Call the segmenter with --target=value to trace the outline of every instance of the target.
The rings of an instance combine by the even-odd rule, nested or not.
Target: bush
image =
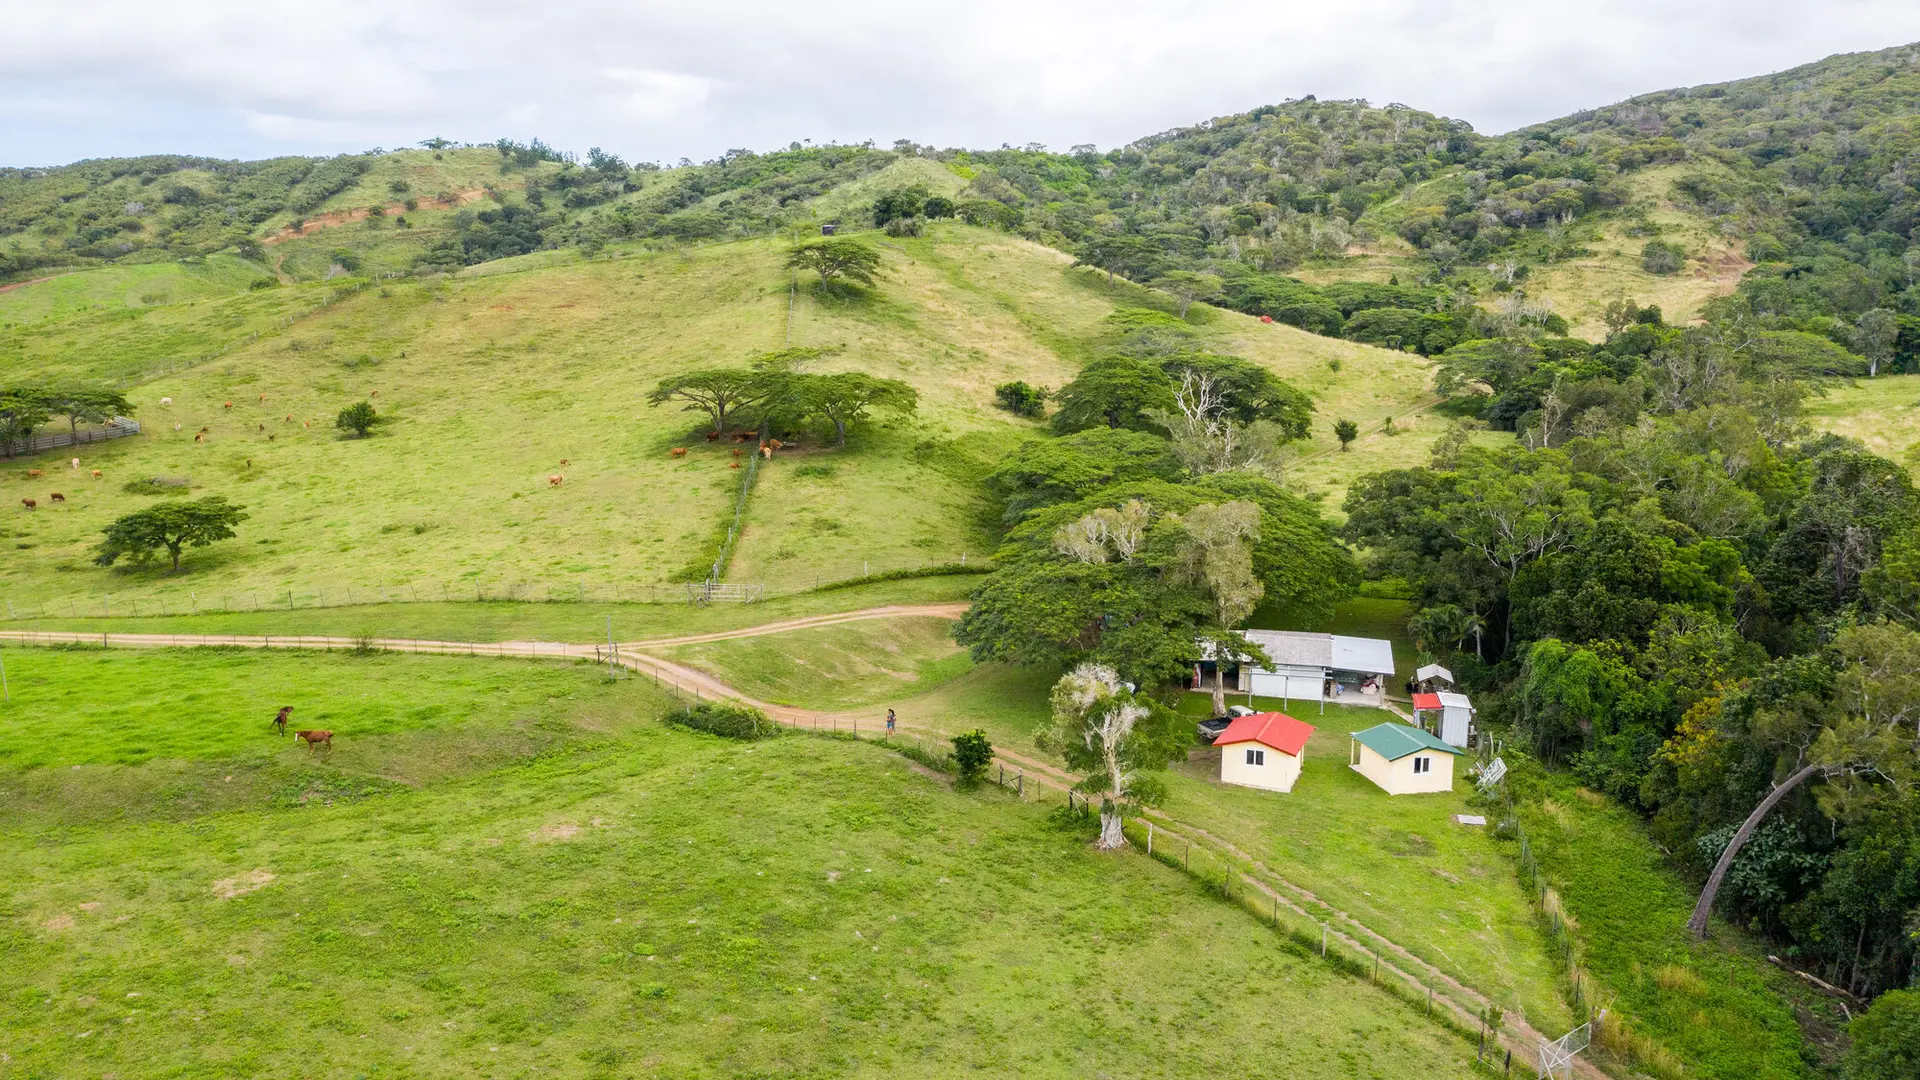
[[[1920,1075],[1920,990],[1894,990],[1880,995],[1868,1012],[1853,1020],[1849,1028],[1851,1045],[1844,1060],[1845,1080],[1909,1080]]]
[[[1642,248],[1641,259],[1643,269],[1650,273],[1661,275],[1673,274],[1684,268],[1686,259],[1686,251],[1678,245],[1668,241],[1651,240]]]
[[[884,230],[887,235],[894,237],[916,237],[922,235],[924,228],[924,219],[918,215],[889,219],[884,226]]]
[[[954,747],[953,758],[958,779],[963,784],[970,785],[978,783],[984,776],[993,759],[993,748],[982,730],[977,729],[953,737],[952,742]]]
[[[354,437],[363,438],[367,436],[371,429],[380,419],[369,402],[362,401],[341,410],[336,419],[336,427],[342,430],[351,432]]]
[[[248,286],[251,291],[260,291],[279,287],[280,283],[276,278],[268,276],[253,279]]]
[[[662,718],[668,723],[731,739],[752,740],[772,737],[780,733],[780,728],[760,710],[745,706],[719,702],[701,702],[694,705],[671,710]]]
[[[1022,380],[997,385],[994,392],[998,406],[1019,416],[1031,418],[1038,418],[1044,415],[1047,393],[1044,389],[1031,386]]]

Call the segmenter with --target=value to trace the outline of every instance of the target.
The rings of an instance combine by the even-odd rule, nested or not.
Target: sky
[[[1158,0],[981,0],[933,5],[889,0],[822,0],[777,4],[752,0],[333,0],[320,4],[265,0],[0,0],[0,165],[48,165],[88,158],[166,152],[245,158],[391,148],[434,136],[469,142],[535,138],[578,153],[596,145],[635,161],[707,160],[735,147],[764,151],[802,140],[889,143],[902,138],[942,147],[1117,145],[1167,129],[1307,94],[1405,105],[1466,120],[1489,135],[1654,90],[1766,74],[1832,55],[1920,42],[1920,5],[1908,0],[1616,0],[1523,5],[1465,0]]]

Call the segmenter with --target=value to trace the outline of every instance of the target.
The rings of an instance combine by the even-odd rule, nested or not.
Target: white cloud
[[[8,119],[0,164],[154,150],[256,154],[352,149],[437,135],[476,141],[537,136],[566,149],[600,145],[637,159],[709,158],[729,147],[769,148],[795,140],[913,139],[940,145],[1119,143],[1177,125],[1303,94],[1401,102],[1497,132],[1651,90],[1766,73],[1842,51],[1883,48],[1920,38],[1920,4],[1878,0],[1785,4],[1775,0],[1593,0],[1576,11],[1464,0],[1214,0],[1193,6],[1123,0],[983,0],[937,7],[886,0],[822,0],[800,5],[759,0],[546,0],[336,0],[322,9],[285,0],[70,0],[63,4],[14,4],[0,46],[0,116]]]

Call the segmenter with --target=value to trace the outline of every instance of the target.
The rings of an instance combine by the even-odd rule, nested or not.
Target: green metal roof
[[[1458,756],[1461,751],[1424,730],[1399,723],[1385,722],[1363,731],[1352,733],[1352,737],[1390,761],[1424,750],[1443,752]]]

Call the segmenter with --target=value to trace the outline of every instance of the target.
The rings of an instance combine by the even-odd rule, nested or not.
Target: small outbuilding
[[[1416,721],[1424,728],[1431,730],[1449,745],[1462,748],[1471,744],[1472,722],[1475,711],[1467,695],[1454,692],[1443,691],[1435,693],[1415,693],[1412,698]]]
[[[1392,795],[1451,791],[1454,761],[1461,751],[1422,729],[1399,723],[1387,722],[1353,734],[1349,766]]]
[[[1236,718],[1213,742],[1221,751],[1221,782],[1289,793],[1299,776],[1307,742],[1315,730],[1313,726],[1281,713],[1250,713]]]
[[[1453,688],[1455,679],[1450,670],[1436,663],[1422,666],[1417,669],[1415,675],[1416,690],[1430,692]]]

